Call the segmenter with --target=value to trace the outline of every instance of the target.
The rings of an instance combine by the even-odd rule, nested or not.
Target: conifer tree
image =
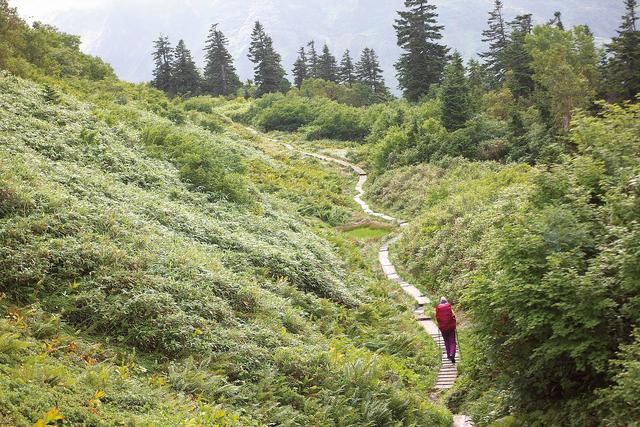
[[[506,70],[504,56],[508,43],[508,37],[507,30],[503,14],[503,5],[501,0],[495,0],[494,9],[489,13],[488,28],[482,32],[482,41],[489,44],[489,48],[487,52],[481,53],[479,56],[484,59],[484,64],[491,76],[491,86],[495,88],[500,85],[504,77]]]
[[[470,104],[474,112],[480,111],[482,98],[487,91],[489,85],[488,82],[488,74],[486,68],[479,63],[476,59],[472,59],[468,62],[467,69],[467,77],[470,94]]]
[[[635,101],[636,97],[640,92],[640,28],[637,23],[638,19],[637,8],[637,0],[625,0],[626,12],[622,19],[622,23],[617,35],[607,47],[607,52],[609,59],[605,67],[605,84],[609,99],[619,101],[624,100]]]
[[[61,97],[53,87],[47,84],[44,85],[43,93],[43,97],[45,102],[49,104],[59,104],[61,100]]]
[[[281,64],[281,56],[275,51],[271,37],[267,35],[261,23],[257,20],[252,33],[248,57],[254,64],[254,81],[257,87],[257,97],[267,93],[282,91],[285,87],[285,72]]]
[[[153,56],[155,67],[153,74],[152,86],[167,93],[170,97],[175,94],[174,88],[173,73],[174,51],[169,41],[168,37],[161,34],[159,38],[154,43],[154,49]]]
[[[557,29],[563,30],[565,29],[562,20],[562,15],[560,11],[556,11],[554,14],[554,18],[551,19],[548,23],[548,25],[554,26],[555,25]]]
[[[307,56],[304,47],[301,47],[298,53],[298,59],[294,62],[293,69],[294,85],[299,89],[301,88],[302,84],[308,77]]]
[[[525,97],[533,92],[535,85],[533,79],[533,71],[531,67],[532,58],[525,46],[526,36],[531,34],[532,26],[532,14],[518,15],[514,20],[508,23],[510,30],[509,41],[505,49],[503,56],[504,63],[509,72],[507,83],[513,95],[517,97]]]
[[[307,45],[308,49],[308,53],[307,60],[308,58],[307,68],[307,72],[309,77],[314,78],[318,78],[318,69],[319,57],[315,48],[315,41],[311,40]]]
[[[465,73],[465,69],[463,63],[461,55],[456,51],[453,55],[450,62],[445,69],[441,95],[442,109],[442,123],[449,131],[453,131],[462,128],[470,117],[471,109],[469,86]]]
[[[184,41],[180,40],[175,49],[174,60],[172,68],[173,72],[173,82],[175,94],[180,95],[198,95],[201,85],[201,76],[192,57],[191,53],[187,48]]]
[[[362,53],[360,59],[355,67],[355,71],[358,81],[371,89],[375,94],[382,94],[387,92],[384,80],[382,76],[382,72],[377,55],[373,49],[365,48]]]
[[[337,63],[335,57],[331,53],[326,43],[323,47],[323,51],[322,55],[318,58],[317,77],[323,79],[327,81],[336,82],[337,80]]]
[[[353,61],[349,50],[346,50],[343,55],[339,68],[338,73],[338,81],[343,84],[350,86],[355,82],[355,71]]]
[[[405,51],[396,65],[398,80],[406,98],[411,101],[417,101],[428,92],[429,88],[432,84],[440,82],[448,53],[448,48],[436,42],[442,38],[443,26],[437,25],[437,17],[436,6],[429,4],[427,0],[405,0],[404,4],[408,10],[398,12],[400,17],[393,26],[396,30],[398,45]]]
[[[227,96],[234,95],[242,85],[235,68],[232,57],[227,49],[228,41],[226,37],[217,27],[218,23],[211,26],[205,46],[205,57],[206,63],[204,71],[204,89],[206,93],[215,96]]]

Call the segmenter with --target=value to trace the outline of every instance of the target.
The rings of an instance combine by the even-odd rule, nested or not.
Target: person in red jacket
[[[447,356],[451,362],[455,364],[456,346],[456,318],[451,306],[445,297],[442,297],[439,304],[436,307],[436,320],[443,337],[445,345]]]

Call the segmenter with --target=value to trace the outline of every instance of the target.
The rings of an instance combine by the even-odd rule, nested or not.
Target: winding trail
[[[390,247],[402,237],[398,234],[382,244],[378,252],[379,262],[386,277],[400,286],[402,290],[416,302],[414,313],[416,320],[432,338],[440,348],[442,353],[441,364],[434,389],[439,390],[451,389],[457,377],[457,367],[447,357],[443,338],[437,326],[431,317],[425,313],[425,307],[431,303],[430,299],[414,286],[402,279],[390,259]],[[409,222],[381,213],[375,212],[363,199],[366,193],[363,187],[369,178],[366,171],[358,166],[347,161],[316,153],[299,150],[291,145],[275,139],[266,137],[269,141],[280,144],[290,151],[297,151],[304,156],[327,162],[332,162],[355,172],[359,178],[355,188],[357,193],[354,199],[362,209],[368,215],[398,224],[401,229],[409,226]],[[454,415],[453,427],[472,427],[473,425],[469,417],[462,415]],[[260,133],[254,129],[246,127],[254,136]],[[456,356],[456,362],[460,361],[459,352]]]
[[[414,312],[416,320],[434,340],[442,350],[442,362],[434,389],[451,389],[457,377],[457,367],[447,357],[442,336],[437,326],[430,316],[425,314],[425,307],[431,303],[430,299],[417,288],[400,277],[390,258],[390,247],[400,239],[402,235],[398,234],[381,245],[378,252],[379,262],[386,277],[400,286],[402,290],[416,302],[416,308]],[[357,173],[359,177],[356,187],[357,195],[353,198],[360,206],[364,212],[371,216],[377,217],[387,221],[396,223],[402,228],[408,227],[409,222],[382,213],[374,212],[362,198],[366,194],[364,186],[368,178],[366,171],[359,167],[346,161],[315,153],[302,151],[303,155],[324,161],[336,163]],[[456,361],[460,362],[459,352],[456,356]]]

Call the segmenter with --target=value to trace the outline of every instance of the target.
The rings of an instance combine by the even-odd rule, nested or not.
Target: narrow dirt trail
[[[437,326],[431,317],[425,313],[425,306],[431,305],[431,300],[418,289],[401,278],[390,259],[390,247],[402,237],[398,234],[382,244],[378,252],[379,262],[386,277],[400,286],[402,290],[416,302],[414,313],[416,320],[432,338],[440,348],[442,353],[441,364],[434,389],[439,390],[446,390],[452,387],[457,377],[457,367],[447,357],[443,339]],[[357,193],[354,199],[364,212],[371,216],[390,222],[398,224],[401,229],[409,226],[409,222],[372,210],[363,198],[366,193],[364,186],[368,179],[368,175],[366,171],[358,166],[344,160],[312,152],[299,150],[291,145],[278,140],[266,137],[272,142],[280,144],[290,151],[296,151],[304,156],[318,159],[322,161],[334,163],[351,170],[357,174],[359,178],[355,188]],[[453,427],[472,427],[473,425],[469,417],[462,415],[454,415]],[[255,129],[245,128],[255,135],[260,134]],[[456,356],[456,362],[460,361],[459,352]]]

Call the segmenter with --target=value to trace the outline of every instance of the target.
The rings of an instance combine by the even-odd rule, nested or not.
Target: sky
[[[54,25],[64,31],[82,36],[82,51],[99,56],[112,65],[121,79],[137,82],[150,80],[153,67],[151,53],[153,41],[162,33],[167,34],[175,45],[182,38],[192,51],[199,66],[203,65],[203,44],[211,24],[217,23],[230,40],[230,52],[234,56],[241,79],[249,79],[252,75],[252,65],[246,58],[250,33],[255,20],[260,20],[274,39],[274,45],[282,55],[285,69],[290,70],[298,48],[314,38],[320,46],[326,42],[339,59],[346,48],[357,57],[364,47],[374,48],[380,57],[388,86],[397,93],[394,64],[401,52],[397,47],[393,26],[397,10],[403,9],[403,0],[45,0],[8,0],[28,21],[37,20]],[[521,13],[533,13],[535,23],[546,22],[556,9],[562,11],[566,26],[587,23],[601,44],[615,35],[623,10],[623,0],[504,0],[506,18],[511,19]],[[480,37],[494,0],[432,0],[438,8],[440,22],[445,25],[443,42],[470,58],[484,48]]]

